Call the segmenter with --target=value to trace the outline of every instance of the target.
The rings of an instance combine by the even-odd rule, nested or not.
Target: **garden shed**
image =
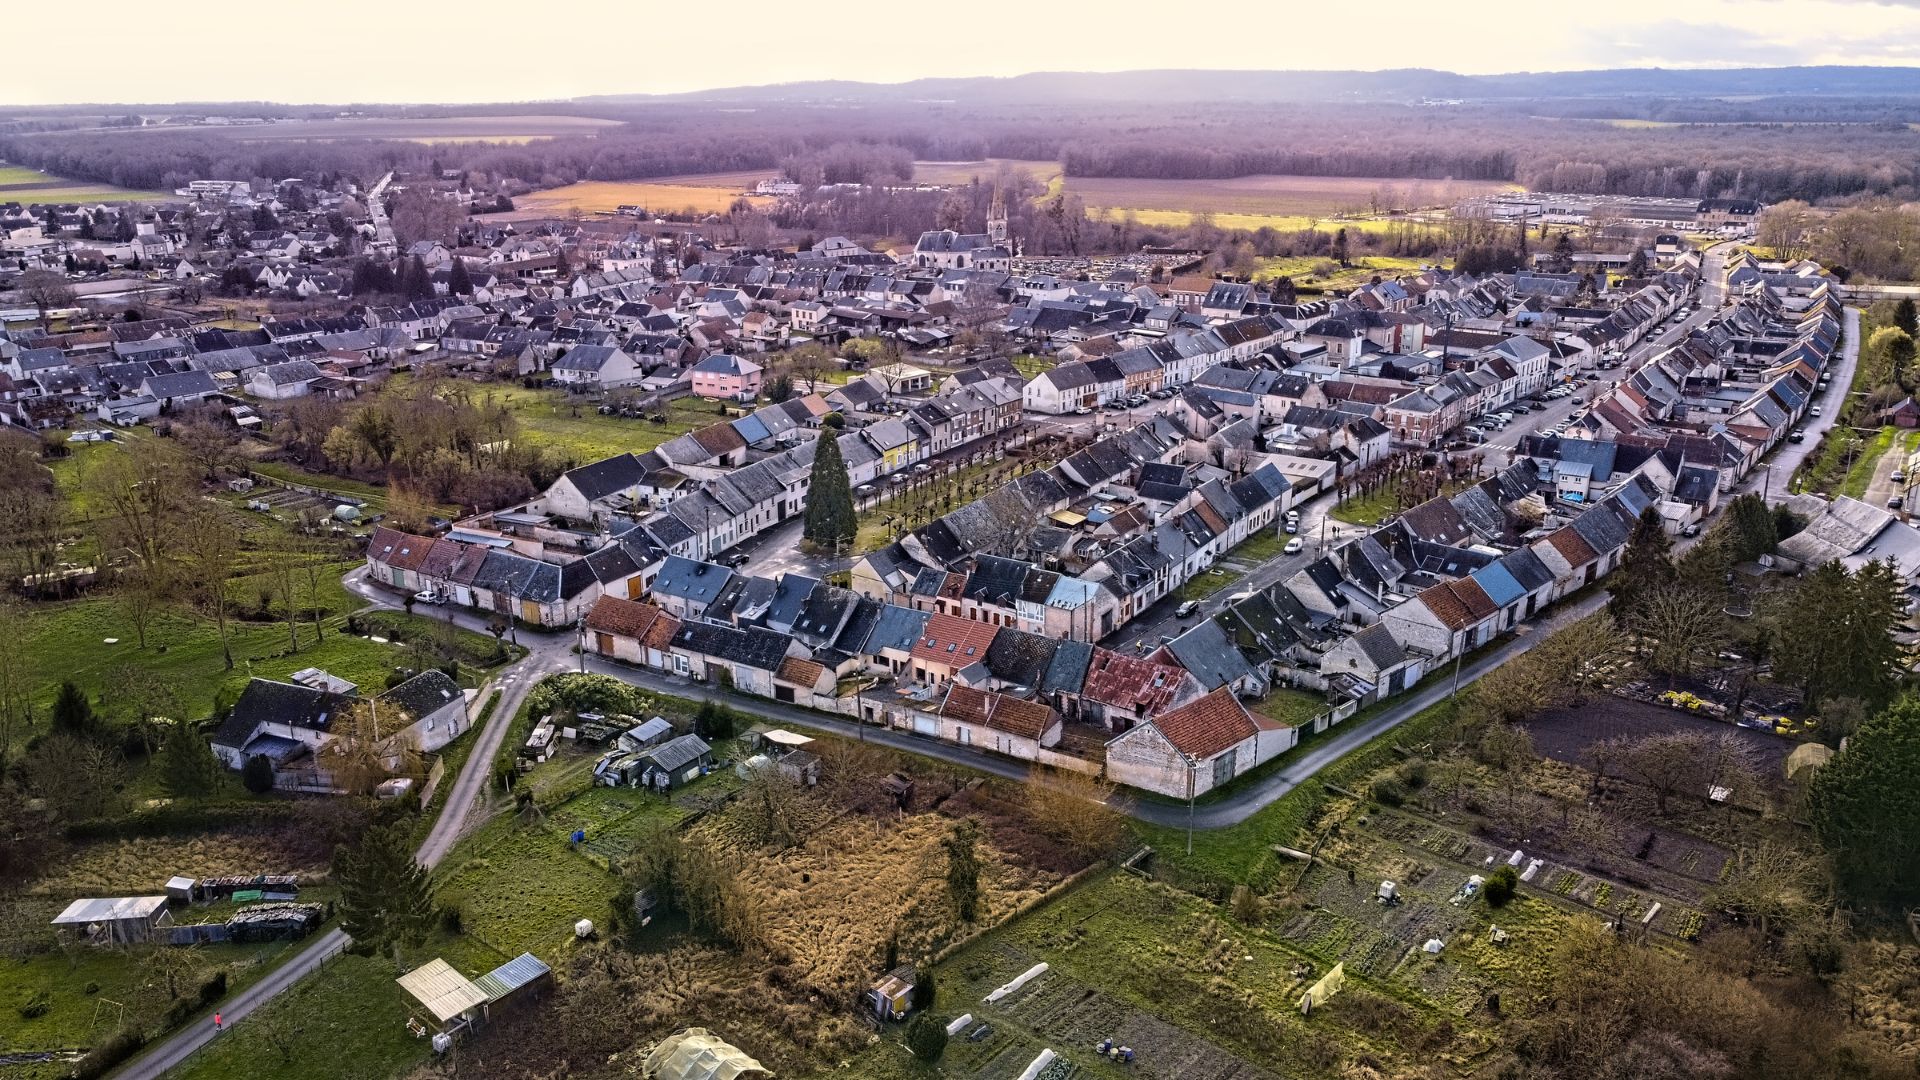
[[[109,898],[84,898],[73,901],[51,922],[58,930],[80,934],[89,940],[109,944],[124,944],[144,942],[152,938],[155,928],[171,923],[167,896]]]
[[[475,1011],[488,1002],[487,992],[461,974],[443,959],[437,957],[402,976],[396,982],[421,1005],[443,1030],[463,1028],[475,1019]]]

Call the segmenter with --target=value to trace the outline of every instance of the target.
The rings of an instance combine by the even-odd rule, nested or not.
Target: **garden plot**
[[[1273,1074],[1242,1061],[1212,1043],[1072,979],[1050,972],[1003,1004],[996,1012],[1040,1036],[1051,1047],[1090,1048],[1108,1038],[1134,1049],[1137,1055],[1127,1074],[1154,1080],[1271,1080]]]

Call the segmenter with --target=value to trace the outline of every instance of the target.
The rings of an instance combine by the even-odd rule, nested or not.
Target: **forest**
[[[304,175],[331,171],[370,178],[390,168],[427,167],[432,160],[545,188],[579,180],[628,180],[814,163],[799,178],[832,182],[871,172],[864,159],[895,175],[911,160],[970,161],[992,158],[1060,161],[1069,176],[1189,179],[1268,174],[1511,181],[1534,189],[1691,197],[1797,198],[1813,203],[1869,196],[1911,197],[1915,190],[1920,134],[1898,121],[1913,109],[1892,98],[1858,108],[1883,122],[1838,124],[1714,123],[1629,126],[1581,116],[1598,112],[1692,117],[1676,103],[1608,103],[1604,109],[1549,102],[1449,105],[1210,102],[1172,105],[1124,102],[1052,105],[874,104],[852,109],[779,101],[747,112],[696,101],[637,107],[602,104],[551,107],[623,121],[604,133],[512,145],[478,142],[429,145],[394,140],[248,141],[244,130],[104,130],[0,134],[0,157],[69,177],[139,188],[171,189],[185,179]],[[1814,113],[1847,112],[1844,100],[1821,99]],[[851,145],[870,148],[865,154],[828,153]],[[1698,115],[1728,116],[1717,104]]]

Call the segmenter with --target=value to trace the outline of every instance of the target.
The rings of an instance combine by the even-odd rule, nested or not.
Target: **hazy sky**
[[[130,0],[97,0],[83,7],[84,33],[18,42],[0,57],[0,101],[14,104],[266,100],[294,103],[518,101],[608,93],[665,92],[832,77],[891,83],[923,76],[1009,75],[1038,70],[1122,70],[1148,68],[1436,68],[1473,73],[1639,66],[1695,67],[1841,63],[1920,65],[1920,0],[1607,0],[1603,3],[1544,3],[1539,0],[1377,0],[1361,4],[1220,0],[1202,4],[1005,0],[934,4],[848,0],[830,5],[662,3],[658,0],[560,0],[452,5],[420,0],[339,0],[321,5],[209,1],[172,10]]]

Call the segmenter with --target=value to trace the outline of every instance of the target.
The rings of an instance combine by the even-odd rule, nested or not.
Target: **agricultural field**
[[[1351,259],[1352,266],[1342,268],[1334,260],[1319,256],[1281,256],[1260,258],[1253,276],[1256,280],[1267,281],[1282,276],[1291,277],[1297,287],[1319,289],[1326,292],[1345,292],[1368,284],[1374,276],[1387,278],[1418,273],[1435,265],[1432,260],[1398,256],[1369,255]]]
[[[992,159],[975,162],[915,162],[914,182],[962,186],[976,178],[989,183],[1002,167],[1026,173],[1046,186],[1042,199],[1064,192],[1080,196],[1096,216],[1113,217],[1131,213],[1142,225],[1179,228],[1190,224],[1196,214],[1209,214],[1220,228],[1297,230],[1338,224],[1364,231],[1383,231],[1402,219],[1386,214],[1389,209],[1441,210],[1467,198],[1515,188],[1512,184],[1490,181],[1453,181],[1261,175],[1219,180],[1172,180],[1065,177],[1057,162]],[[772,171],[765,170],[686,175],[631,182],[588,181],[526,195],[516,200],[517,212],[611,212],[621,205],[640,205],[653,212],[722,213]]]
[[[0,202],[47,203],[86,203],[147,201],[173,198],[169,193],[136,191],[90,181],[70,180],[29,168],[0,163]]]
[[[742,189],[728,184],[707,185],[696,182],[699,178],[678,178],[664,181],[583,181],[562,187],[532,192],[515,199],[514,215],[566,213],[577,210],[584,213],[610,213],[623,205],[640,206],[655,214],[684,213],[703,215],[725,213],[741,195]]]

